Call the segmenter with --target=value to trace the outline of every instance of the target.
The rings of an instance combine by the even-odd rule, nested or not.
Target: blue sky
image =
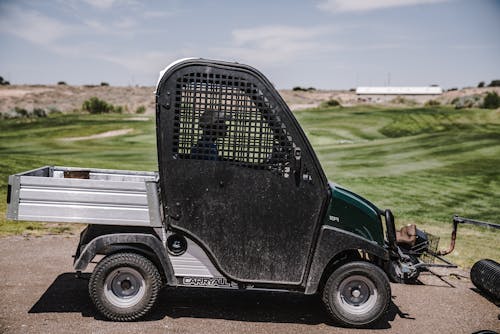
[[[255,1],[178,1],[96,0],[12,1],[0,0],[0,75],[14,83],[54,84],[61,80],[74,85],[107,82],[114,85],[154,85],[160,70],[173,60],[184,57],[199,57],[235,61],[251,65],[259,69],[279,88],[290,88],[297,85],[321,88],[345,89],[361,85],[418,85],[440,84],[443,88],[474,86],[479,82],[500,79],[500,0],[461,1],[457,0],[369,0]]]

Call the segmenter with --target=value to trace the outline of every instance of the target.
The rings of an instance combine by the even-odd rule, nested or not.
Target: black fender
[[[117,233],[115,234],[108,234],[99,236],[91,240],[75,258],[74,267],[75,271],[81,271],[85,270],[92,259],[98,254],[106,254],[120,250],[130,250],[139,251],[154,256],[154,259],[161,268],[157,268],[165,275],[167,285],[177,285],[177,283],[172,266],[168,257],[167,251],[165,247],[159,239],[153,235],[149,234],[131,233]]]
[[[336,228],[332,226],[325,225],[321,227],[320,235],[318,239],[318,243],[313,258],[306,285],[305,294],[313,294],[317,292],[323,273],[332,259],[337,255],[345,251],[352,250],[361,250],[380,259],[387,261],[389,260],[389,251],[375,242],[371,241],[353,233]]]

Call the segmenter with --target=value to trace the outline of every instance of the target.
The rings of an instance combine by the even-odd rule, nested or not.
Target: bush
[[[60,81],[56,83],[58,84],[56,85],[67,85],[65,81]]]
[[[490,84],[489,83],[488,87],[500,87],[500,80],[492,80]]]
[[[450,88],[446,91],[456,91],[459,89],[456,87],[451,87],[453,88]]]
[[[107,102],[96,97],[91,97],[91,98],[83,102],[82,106],[82,110],[86,111],[92,114],[94,114],[109,113],[114,111],[114,106],[111,104],[107,103]]]
[[[3,78],[3,77],[0,76],[0,85],[10,85],[10,82],[9,81],[5,81]]]
[[[438,106],[441,104],[439,101],[431,99],[432,100],[428,100],[425,104],[425,106],[429,107]]]
[[[125,109],[124,108],[123,106],[115,106],[114,105],[113,112],[118,113],[123,113]]]
[[[485,97],[482,106],[482,108],[492,109],[496,109],[500,107],[500,99],[499,95],[495,92],[488,92]]]
[[[484,87],[485,84],[484,81],[483,81],[479,82],[479,83],[477,87],[480,88]]]
[[[411,106],[415,106],[419,104],[415,101],[415,100],[401,96],[398,96],[396,97],[390,101],[391,103],[396,104],[401,104]]]
[[[339,101],[334,99],[330,99],[330,100],[325,101],[321,103],[320,107],[326,108],[331,107],[341,106],[340,102]]]
[[[296,86],[291,89],[294,91],[301,91],[305,92],[310,91],[314,91],[317,89],[313,87],[304,88],[306,87],[304,87]]]
[[[32,114],[36,117],[47,117],[47,114],[45,110],[41,108],[34,108]]]
[[[105,82],[101,82],[100,85],[103,86],[109,86],[109,83]]]
[[[30,114],[26,109],[18,107],[15,107],[14,109],[14,113],[16,118],[25,118],[30,117]]]
[[[62,112],[58,109],[55,107],[49,107],[48,113],[51,114],[62,114]]]
[[[143,114],[147,111],[146,110],[145,106],[142,105],[140,106],[136,109],[136,113],[139,114]]]
[[[455,109],[471,108],[476,107],[480,107],[481,105],[481,99],[480,95],[475,94],[475,95],[464,96],[455,98],[451,102],[451,104],[455,106]]]

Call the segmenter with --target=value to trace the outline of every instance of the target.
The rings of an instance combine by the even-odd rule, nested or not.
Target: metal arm
[[[469,224],[473,225],[486,227],[500,229],[500,225],[498,224],[491,223],[480,221],[478,221],[466,218],[460,217],[455,215],[453,218],[453,230],[452,230],[450,246],[446,250],[442,250],[438,251],[436,255],[442,256],[445,255],[449,254],[453,251],[455,247],[456,235],[458,227],[458,224]]]

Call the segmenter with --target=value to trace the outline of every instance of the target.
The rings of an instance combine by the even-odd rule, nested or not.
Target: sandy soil
[[[129,133],[133,131],[133,129],[128,128],[130,129],[126,129],[114,130],[101,133],[87,136],[77,137],[71,137],[61,138],[60,140],[69,142],[73,141],[90,140],[95,139],[106,138],[124,135]]]
[[[72,255],[78,242],[77,236],[18,237],[0,237],[0,291],[2,291],[0,307],[0,333],[141,333],[274,333],[410,333],[414,334],[425,333],[471,333],[486,329],[500,331],[499,308],[475,290],[464,272],[459,270],[440,271],[442,276],[422,273],[420,285],[392,285],[393,300],[387,315],[372,329],[361,330],[340,328],[330,322],[317,297],[290,293],[248,292],[172,288],[164,290],[155,311],[141,322],[127,323],[115,323],[104,320],[94,309],[87,294],[87,279],[76,279],[72,269]]]

